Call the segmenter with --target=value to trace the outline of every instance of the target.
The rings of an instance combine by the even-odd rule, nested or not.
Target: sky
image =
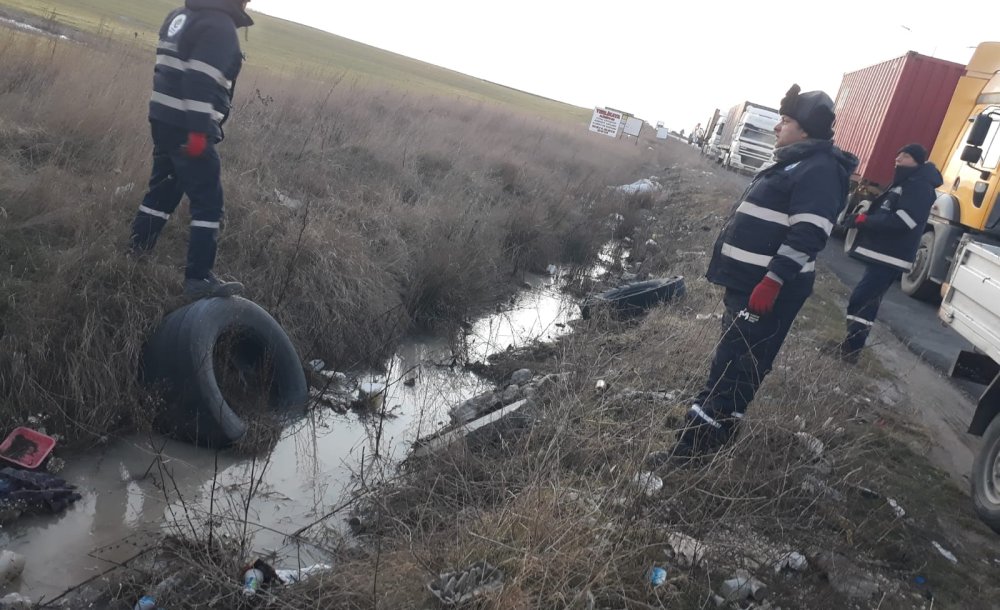
[[[725,110],[744,99],[775,107],[793,82],[805,91],[820,89],[835,97],[843,74],[914,51],[965,64],[980,41],[1000,40],[1000,27],[987,7],[989,3],[953,0],[943,5],[881,0],[843,0],[827,3],[775,1],[620,0],[613,2],[554,0],[502,0],[498,2],[443,0],[365,0],[347,3],[324,0],[251,0],[250,9],[309,25],[354,40],[491,81],[584,107],[613,107],[652,122],[663,121],[670,129],[690,131],[697,123],[706,124],[715,108]]]

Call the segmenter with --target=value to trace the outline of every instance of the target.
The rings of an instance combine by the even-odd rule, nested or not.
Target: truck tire
[[[182,439],[205,447],[225,447],[239,440],[246,432],[247,426],[238,412],[249,403],[259,402],[270,411],[282,413],[307,402],[308,392],[304,371],[295,348],[281,327],[267,312],[251,301],[240,298],[212,298],[199,300],[167,315],[144,347],[141,368],[142,382],[159,396],[163,404],[155,420],[158,429]]]
[[[940,297],[940,288],[938,284],[930,279],[929,275],[934,243],[934,232],[928,231],[922,235],[920,243],[912,269],[903,275],[900,282],[900,288],[904,293],[913,298],[925,301],[933,301]]]
[[[1000,534],[1000,469],[1000,417],[995,417],[988,427],[983,437],[982,447],[975,457],[971,475],[971,493],[976,513],[984,523],[996,532]]]

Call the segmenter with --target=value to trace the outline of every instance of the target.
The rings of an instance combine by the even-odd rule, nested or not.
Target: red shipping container
[[[903,56],[845,74],[836,101],[835,142],[837,146],[858,156],[861,161],[854,177],[884,187],[891,183],[897,151],[906,144],[917,142],[931,150],[959,80],[964,74],[964,65],[911,52]]]

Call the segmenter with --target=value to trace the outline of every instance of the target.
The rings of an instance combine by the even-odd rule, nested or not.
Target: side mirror
[[[978,147],[982,146],[985,141],[993,121],[992,117],[987,114],[979,114],[976,118],[969,132],[967,139],[967,144]]]
[[[979,146],[973,145],[967,145],[963,150],[961,157],[961,161],[971,164],[977,164],[981,160],[983,151]]]

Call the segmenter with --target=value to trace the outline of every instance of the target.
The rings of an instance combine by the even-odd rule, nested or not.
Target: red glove
[[[867,214],[861,213],[855,216],[853,222],[854,226],[858,226],[866,222],[867,218]]]
[[[207,147],[207,136],[205,133],[191,132],[188,135],[188,140],[185,149],[186,153],[189,157],[196,158],[202,155]]]
[[[749,312],[759,315],[770,313],[772,310],[777,297],[781,289],[782,284],[772,278],[765,276],[751,293],[748,305]]]

